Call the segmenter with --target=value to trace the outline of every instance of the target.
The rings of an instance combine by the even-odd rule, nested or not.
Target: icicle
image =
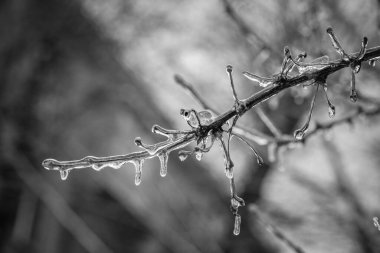
[[[333,46],[338,53],[339,54],[340,54],[343,60],[348,61],[349,61],[349,57],[345,52],[341,46],[334,33],[332,28],[330,27],[326,30],[328,34],[329,35]]]
[[[167,173],[168,154],[165,152],[164,152],[159,155],[158,156],[158,157],[160,161],[160,173],[161,177],[165,177]]]
[[[375,67],[376,65],[376,60],[371,59],[370,61],[369,59],[369,64],[371,67]]]
[[[69,170],[60,170],[60,175],[62,180],[66,180],[68,178]]]
[[[294,136],[296,140],[300,140],[299,141],[303,139],[309,127],[309,125],[311,118],[315,102],[316,97],[318,92],[319,84],[318,84],[315,92],[313,98],[310,109],[307,121],[305,123],[302,127],[294,132]]]
[[[233,215],[235,216],[234,227],[233,234],[237,236],[238,235],[240,234],[241,217],[239,214],[238,214]]]
[[[327,83],[323,84],[323,88],[325,95],[328,105],[328,109],[329,117],[332,118],[335,116],[335,107],[331,102],[328,96],[327,91],[327,86],[326,84]]]
[[[273,78],[266,78],[258,76],[248,72],[243,72],[243,75],[248,79],[254,82],[256,82],[262,87],[266,87],[274,83],[274,82]]]
[[[134,162],[135,166],[135,185],[137,186],[141,184],[142,178],[142,167],[144,162],[143,158],[142,160],[138,160]]]
[[[356,86],[355,75],[354,71],[351,71],[351,89],[350,100],[355,103],[356,102],[358,97],[357,95]]]
[[[134,141],[137,146],[147,151],[150,155],[154,155],[156,153],[157,149],[157,145],[148,145],[143,143],[141,137],[136,137]]]

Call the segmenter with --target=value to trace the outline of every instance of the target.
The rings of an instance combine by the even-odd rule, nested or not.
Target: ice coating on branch
[[[134,161],[135,169],[135,185],[137,186],[141,184],[142,178],[142,168],[144,161],[145,160],[136,160],[138,161]]]
[[[42,166],[46,169],[51,170],[57,170],[61,173],[60,174],[62,180],[66,180],[68,177],[69,172],[73,169],[77,169],[90,167],[91,168],[97,171],[98,171],[106,167],[110,167],[115,169],[119,169],[122,165],[126,163],[128,161],[106,161],[98,162],[99,158],[97,158],[92,156],[88,156],[80,160],[78,160],[78,163],[74,165],[71,165],[71,162],[60,162],[56,160],[52,159],[47,159],[42,162]]]
[[[198,125],[207,125],[212,123],[214,119],[214,116],[212,112],[208,110],[197,112],[193,109],[185,110],[187,109],[182,109],[181,108],[180,113],[190,126],[196,128],[200,126]]]
[[[227,161],[227,162],[226,166],[225,171],[227,178],[231,179],[232,177],[233,179],[233,165],[232,161]]]
[[[315,59],[310,63],[300,63],[302,62],[297,63],[297,68],[300,74],[317,70],[323,69],[329,62],[329,57],[325,55],[325,56],[320,57]]]
[[[154,155],[157,151],[157,145],[148,145],[142,142],[142,141],[141,137],[136,137],[134,141],[137,146],[147,151],[150,155]]]
[[[158,157],[160,161],[160,173],[161,177],[165,177],[167,174],[167,170],[168,156],[167,152],[164,152],[159,155],[158,156]]]
[[[361,48],[359,53],[357,57],[358,60],[362,60],[365,54],[366,54],[368,42],[368,38],[367,37],[363,37],[361,45]]]
[[[235,214],[234,227],[233,234],[237,236],[238,235],[240,234],[241,217],[239,214]]]
[[[120,169],[123,165],[126,162],[120,161],[114,161],[110,162],[97,162],[92,164],[91,167],[93,169],[97,171],[99,171],[107,167],[110,167],[114,169]]]
[[[273,78],[269,78],[261,77],[259,76],[245,71],[244,73],[243,71],[243,75],[248,79],[259,84],[259,86],[264,87],[266,87],[274,83],[274,79]]]

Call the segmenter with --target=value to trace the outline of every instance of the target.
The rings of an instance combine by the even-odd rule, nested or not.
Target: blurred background
[[[163,140],[150,132],[151,126],[157,124],[170,129],[188,129],[187,124],[178,113],[181,108],[201,110],[199,104],[172,80],[175,73],[192,83],[204,98],[221,113],[234,104],[224,66],[231,64],[239,97],[243,98],[261,89],[239,74],[246,70],[266,77],[279,71],[283,47],[288,45],[294,54],[306,51],[310,60],[327,54],[332,60],[338,58],[325,31],[327,27],[332,26],[345,49],[350,53],[359,49],[362,36],[369,37],[369,47],[380,45],[380,1],[303,1],[299,0],[283,1],[173,1],[81,0],[2,0],[0,7],[0,252],[260,252],[267,253],[295,251],[271,232],[275,227],[306,252],[380,252],[380,231],[373,225],[373,217],[380,217],[380,117],[359,118],[312,137],[303,145],[282,151],[276,161],[270,162],[267,155],[267,147],[252,143],[263,155],[266,165],[258,168],[255,158],[243,144],[233,141],[231,145],[238,194],[245,199],[247,206],[238,211],[243,216],[240,236],[233,236],[233,217],[229,209],[229,188],[220,151],[216,147],[199,162],[192,157],[181,163],[174,151],[169,158],[168,176],[160,178],[158,158],[144,163],[142,184],[136,188],[134,181],[134,168],[129,164],[118,170],[107,168],[100,172],[89,169],[72,171],[67,181],[61,181],[58,173],[45,170],[40,163],[47,158],[66,160],[79,159],[87,155],[100,156],[123,154],[138,150],[132,140],[140,135],[147,144]],[[283,133],[290,134],[302,125],[308,112],[312,90],[295,87],[259,105]],[[318,95],[313,122],[329,123],[353,112],[358,103],[367,108],[374,104],[359,101],[356,105],[349,101],[350,70],[344,70],[329,77],[328,92],[337,110],[336,118],[330,120],[323,92]],[[366,101],[380,101],[379,66],[371,69],[366,63],[357,77],[357,87]],[[253,109],[239,121],[240,125],[270,134]]]

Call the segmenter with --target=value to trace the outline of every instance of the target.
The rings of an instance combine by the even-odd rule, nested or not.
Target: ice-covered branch
[[[262,145],[270,144],[276,148],[280,145],[303,141],[305,136],[310,136],[321,129],[326,129],[349,119],[344,118],[328,125],[320,125],[314,130],[307,134],[319,86],[323,88],[329,108],[330,117],[335,115],[335,109],[328,97],[326,81],[329,75],[347,67],[351,68],[352,74],[352,89],[350,99],[354,102],[358,99],[355,82],[355,75],[359,73],[362,62],[368,61],[372,67],[380,57],[380,47],[367,49],[368,40],[364,37],[360,52],[348,54],[343,50],[331,28],[327,29],[334,47],[342,58],[334,61],[329,61],[327,57],[323,57],[319,61],[303,62],[307,54],[302,54],[293,59],[290,51],[286,46],[284,50],[283,59],[280,72],[268,77],[263,77],[247,72],[243,72],[246,77],[263,87],[260,91],[244,99],[238,99],[232,75],[232,66],[228,65],[226,69],[233,94],[234,102],[230,109],[221,114],[217,113],[196,91],[191,85],[178,76],[175,78],[178,83],[192,94],[201,105],[208,110],[198,111],[191,109],[181,109],[180,114],[186,121],[191,129],[184,130],[169,130],[157,125],[153,125],[152,132],[167,137],[165,141],[153,144],[146,144],[138,136],[134,142],[142,151],[123,155],[104,157],[97,157],[89,156],[79,160],[67,161],[59,161],[52,159],[47,159],[42,162],[43,167],[49,170],[59,170],[62,180],[67,179],[69,172],[74,169],[92,168],[97,171],[107,167],[118,169],[128,162],[135,165],[135,184],[140,185],[142,177],[142,167],[145,160],[156,157],[160,160],[160,174],[163,178],[167,173],[167,164],[169,155],[172,151],[185,148],[191,143],[196,142],[196,147],[192,150],[180,150],[178,156],[181,161],[194,154],[198,160],[213,147],[214,143],[218,143],[221,148],[225,163],[225,172],[230,182],[231,196],[231,209],[235,219],[234,235],[239,234],[241,217],[238,213],[238,208],[244,205],[244,201],[236,195],[233,171],[234,165],[229,150],[229,144],[231,137],[235,136],[247,144],[257,158],[258,163],[262,165],[262,159],[251,144],[244,139],[252,140]],[[262,117],[275,136],[268,136],[253,130],[248,131],[241,127],[236,126],[239,119],[248,111],[286,89],[296,86],[302,84],[316,87],[307,119],[303,126],[294,133],[295,140],[283,134],[273,124],[269,118]],[[369,115],[380,113],[379,107],[369,112],[361,109],[354,116],[362,114]],[[227,143],[224,139],[227,134]]]

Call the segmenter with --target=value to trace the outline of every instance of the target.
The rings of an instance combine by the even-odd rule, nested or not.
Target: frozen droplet
[[[68,178],[69,170],[60,170],[60,175],[62,180],[66,180]]]
[[[269,85],[273,84],[274,82],[273,78],[267,78],[261,77],[257,75],[247,72],[243,72],[243,75],[248,79],[254,82],[256,82],[262,87],[267,87]]]
[[[332,119],[335,115],[335,106],[330,103],[329,104],[328,111],[330,119],[331,117]]]
[[[300,74],[317,70],[319,70],[327,66],[329,62],[329,57],[325,55],[325,56],[320,57],[313,60],[312,62],[308,63],[298,63],[297,67]]]
[[[144,161],[145,160],[138,160],[136,161],[135,162],[135,185],[137,186],[141,184],[142,178],[142,168]]]
[[[234,228],[233,233],[235,235],[239,235],[240,233],[241,217],[239,214],[235,214]]]
[[[300,141],[304,138],[305,132],[303,129],[299,129],[294,132],[294,137],[295,139]]]
[[[203,152],[201,151],[196,151],[195,154],[196,159],[199,161],[201,161],[201,160],[203,156]]]
[[[371,67],[375,67],[376,65],[376,60],[369,60],[369,64]]]
[[[189,151],[182,150],[178,152],[178,158],[181,160],[179,161],[183,161],[186,160],[191,153],[190,151]]]
[[[355,90],[351,90],[350,100],[355,103],[356,102],[358,98],[357,91]]]
[[[162,152],[164,153],[161,153],[158,157],[160,161],[160,173],[161,177],[165,177],[167,173],[168,154],[166,152]]]
[[[355,74],[359,73],[359,72],[361,68],[361,64],[356,64],[353,69],[353,70],[355,73]]]

